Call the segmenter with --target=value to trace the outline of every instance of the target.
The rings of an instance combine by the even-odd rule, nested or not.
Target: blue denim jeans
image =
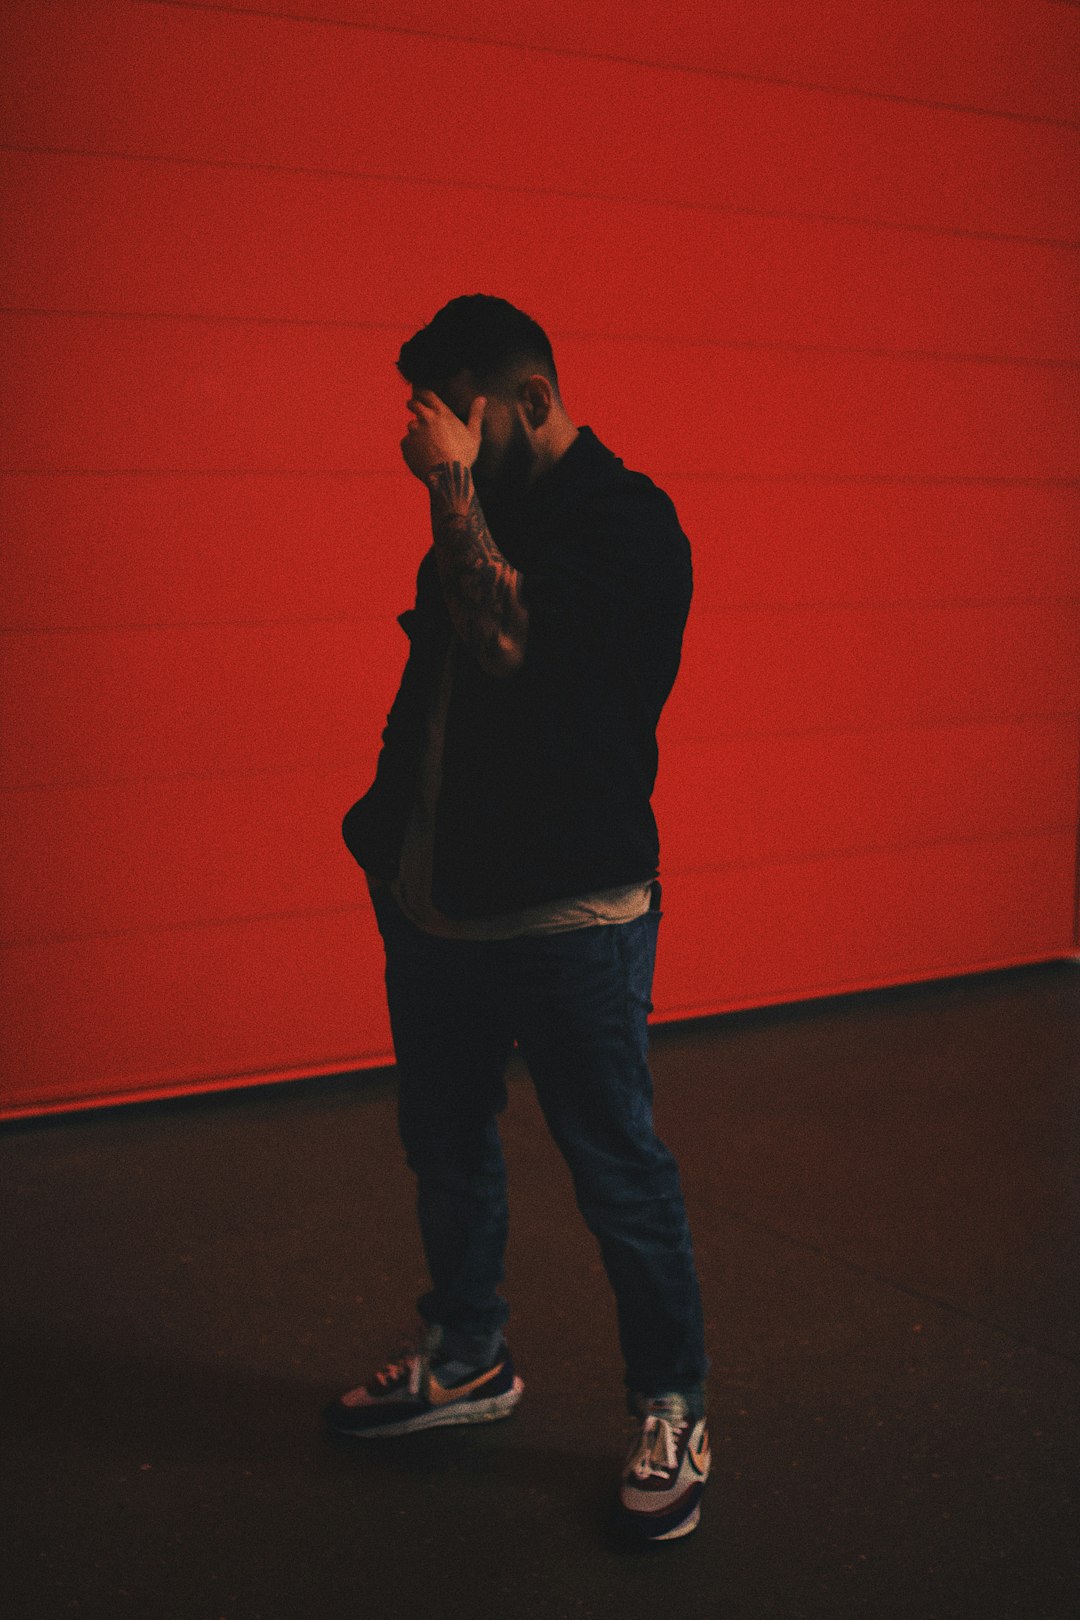
[[[456,941],[431,936],[412,925],[386,888],[376,888],[372,898],[386,950],[386,982],[398,1077],[398,1123],[408,1165],[416,1177],[419,1225],[432,1288],[417,1301],[421,1316],[461,1342],[497,1336],[510,1312],[500,1292],[508,1227],[507,1178],[496,1118],[507,1103],[505,1069],[516,1043],[522,1053],[548,1127],[570,1170],[580,1213],[596,1238],[615,1299],[628,1396],[680,1392],[701,1412],[707,1368],[701,1302],[677,1165],[654,1131],[647,1025],[660,912],[658,883],[653,909],[634,921],[503,941]]]

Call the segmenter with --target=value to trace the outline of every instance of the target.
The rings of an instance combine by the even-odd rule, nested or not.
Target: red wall
[[[354,1068],[389,1058],[379,950],[361,878],[339,839],[340,816],[367,785],[406,647],[397,624],[427,538],[425,498],[399,459],[405,393],[393,365],[401,341],[458,292],[495,291],[532,312],[551,333],[571,415],[670,491],[695,549],[697,588],[681,679],[662,724],[661,825],[666,912],[655,995],[663,1019],[1065,956],[1074,953],[1080,700],[1079,220],[1080,9],[1051,0],[952,3],[945,31],[938,0],[693,4],[604,4],[314,0],[213,5],[6,1],[2,16],[6,93],[0,140],[9,220],[3,259],[4,792],[6,1109],[12,1114]]]

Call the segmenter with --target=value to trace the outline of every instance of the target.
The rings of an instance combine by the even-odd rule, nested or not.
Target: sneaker
[[[675,1539],[691,1533],[699,1523],[701,1494],[710,1469],[710,1451],[706,1419],[691,1419],[685,1399],[678,1395],[663,1395],[640,1400],[640,1416],[623,1471],[619,1498],[624,1523],[637,1534],[655,1542]]]
[[[509,1416],[520,1398],[524,1382],[515,1375],[509,1351],[504,1342],[490,1367],[470,1370],[443,1383],[437,1357],[442,1330],[433,1327],[419,1346],[409,1345],[377,1371],[367,1383],[347,1392],[324,1409],[325,1418],[333,1433],[357,1438],[401,1435],[434,1427],[495,1421]],[[449,1372],[460,1371],[460,1365],[443,1362]]]

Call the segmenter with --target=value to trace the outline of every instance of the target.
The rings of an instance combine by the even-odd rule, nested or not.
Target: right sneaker
[[[671,1541],[691,1533],[699,1523],[702,1491],[710,1470],[710,1450],[706,1419],[691,1417],[685,1397],[675,1393],[637,1399],[637,1425],[623,1471],[620,1498],[624,1526],[649,1541]]]
[[[503,1342],[490,1366],[469,1371],[444,1383],[440,1377],[439,1347],[442,1331],[433,1327],[418,1346],[409,1345],[372,1375],[368,1382],[345,1393],[324,1409],[324,1416],[333,1434],[359,1438],[401,1435],[435,1427],[496,1421],[509,1416],[523,1393],[523,1380],[515,1375],[509,1350]],[[442,1363],[453,1373],[453,1363]]]

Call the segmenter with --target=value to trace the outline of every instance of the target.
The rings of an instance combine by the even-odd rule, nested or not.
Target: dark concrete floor
[[[321,1404],[372,1368],[410,1317],[422,1277],[411,1190],[394,1135],[392,1075],[349,1077],[24,1124],[3,1132],[4,1480],[6,1620],[72,1615],[162,1620],[614,1620],[614,1616],[749,1620],[1075,1620],[1080,1613],[1080,1309],[1080,964],[1066,962],[740,1014],[654,1034],[658,1126],[681,1160],[709,1319],[714,1471],[698,1533],[669,1547],[627,1549],[610,1521],[625,1428],[611,1300],[526,1078],[515,1076],[504,1132],[511,1174],[510,1337],[527,1395],[508,1423],[349,1448],[323,1438]]]

